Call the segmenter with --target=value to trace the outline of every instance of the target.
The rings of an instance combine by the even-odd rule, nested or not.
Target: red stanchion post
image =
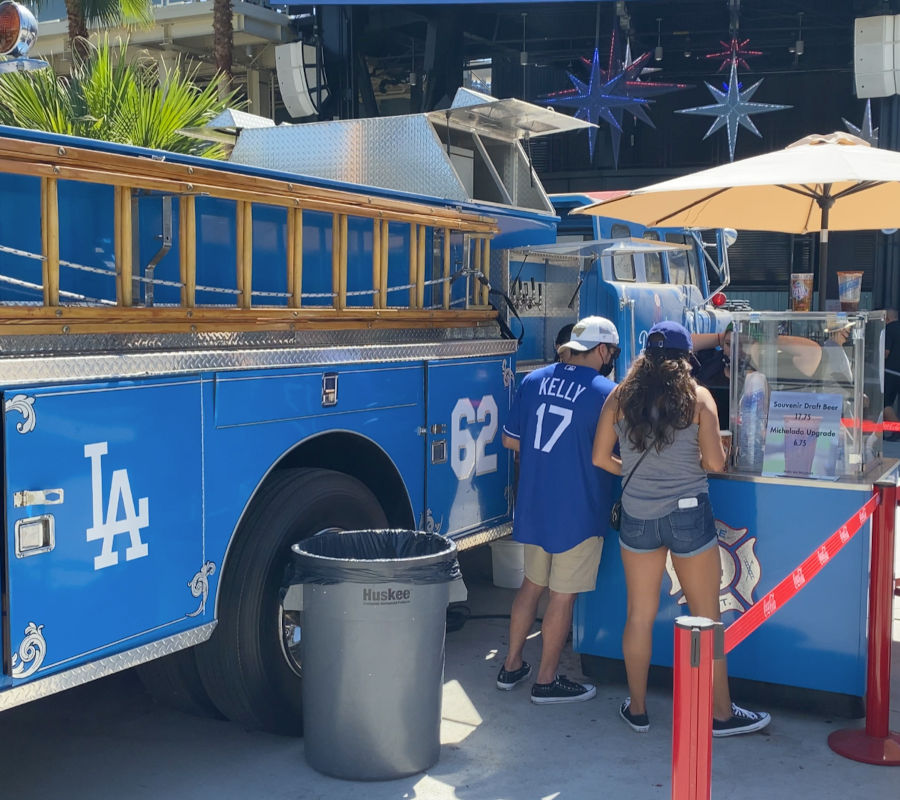
[[[673,670],[672,800],[709,800],[711,795],[712,721],[713,705],[713,658],[724,658],[724,641],[722,624],[703,617],[681,616],[675,619],[675,640]]]
[[[867,684],[866,691],[866,729],[843,729],[832,733],[827,739],[832,750],[847,758],[871,764],[900,766],[900,734],[889,730],[893,592],[894,536],[897,501],[897,485],[887,481],[880,481],[875,485],[880,497],[880,503],[873,517],[870,565]]]

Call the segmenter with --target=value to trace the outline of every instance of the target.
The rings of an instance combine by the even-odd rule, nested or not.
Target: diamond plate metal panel
[[[0,693],[0,711],[8,709],[106,676],[201,643],[210,637],[217,623],[211,622],[200,627],[87,664],[74,668],[63,673],[53,675],[11,688]]]
[[[268,118],[235,109],[229,108],[223,111],[207,123],[205,127],[214,128],[237,128],[241,129],[254,128],[268,128],[276,126],[274,121]]]
[[[457,108],[480,105],[496,101],[492,96],[470,89],[461,86],[457,91],[454,97],[451,108]]]
[[[266,367],[292,367],[349,363],[374,363],[510,355],[518,349],[516,340],[476,338],[424,341],[406,338],[403,331],[397,331],[374,345],[371,341],[373,332],[346,331],[341,336],[334,332],[287,334],[279,341],[277,335],[235,334],[207,334],[190,337],[192,346],[184,347],[184,336],[176,335],[169,339],[164,336],[9,337],[19,349],[16,354],[9,354],[6,339],[0,340],[0,385],[9,388],[47,381],[85,381],[181,374],[203,371],[256,369]],[[52,345],[65,341],[68,349],[57,351]],[[26,340],[32,340],[32,350]]]
[[[440,122],[450,116],[455,127],[509,141],[529,137],[538,137],[566,131],[579,130],[596,127],[594,123],[564,114],[560,114],[552,108],[541,107],[516,98],[499,99],[472,90],[461,88],[457,92],[450,109],[427,112],[427,116],[435,122]]]
[[[458,201],[467,201],[467,194],[425,115],[406,116],[334,121],[297,125],[283,125],[276,128],[245,130],[241,132],[230,159],[236,163],[383,188]]]
[[[457,340],[498,339],[499,333],[494,325],[467,328],[377,329],[362,331],[350,329],[337,330],[170,333],[125,333],[57,335],[28,335],[0,336],[0,356],[80,354],[91,352],[119,353],[124,350],[205,350],[219,348],[316,347],[341,347],[380,344],[400,344],[433,343]]]
[[[457,537],[452,537],[457,544],[459,550],[464,550],[491,542],[511,534],[513,525],[509,522],[490,528],[480,531],[475,534],[462,534]]]

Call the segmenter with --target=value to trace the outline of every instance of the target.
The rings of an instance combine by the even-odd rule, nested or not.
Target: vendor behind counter
[[[694,376],[698,383],[708,388],[716,403],[720,430],[729,430],[730,382],[728,372],[729,358],[723,349],[717,348],[712,350],[700,350],[696,352],[696,357],[699,363],[699,367],[695,367]]]
[[[692,342],[697,362],[694,371],[694,377],[698,383],[709,389],[716,403],[720,430],[728,430],[730,426],[729,419],[730,389],[730,336],[732,328],[730,323],[725,332],[706,334],[692,334]]]
[[[833,383],[838,386],[851,387],[852,381],[849,362],[842,349],[848,339],[852,323],[843,323],[833,329],[825,329],[826,341],[821,346],[806,337],[778,336],[779,377],[794,383],[817,379]],[[730,323],[724,332],[705,334],[691,334],[697,364],[694,371],[694,378],[702,385],[708,388],[716,401],[720,430],[729,430],[730,390],[730,369],[731,337],[733,327]]]

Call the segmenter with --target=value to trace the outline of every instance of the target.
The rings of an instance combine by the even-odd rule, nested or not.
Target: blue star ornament
[[[664,94],[689,88],[689,84],[672,83],[643,80],[639,77],[652,69],[642,66],[650,56],[649,52],[643,55],[636,60],[632,60],[630,44],[626,45],[624,62],[620,66],[626,77],[625,92],[629,97],[649,99]],[[612,111],[619,125],[610,129],[614,163],[617,168],[619,156],[624,113],[621,107]],[[655,125],[642,106],[630,110],[633,116],[655,130]],[[610,53],[610,73],[613,69],[615,41],[615,31],[613,31],[613,40]]]
[[[767,104],[749,101],[763,81],[759,80],[748,89],[741,91],[737,76],[737,64],[732,61],[729,82],[724,93],[706,82],[706,87],[719,102],[711,105],[677,110],[677,113],[717,117],[704,136],[704,139],[721,128],[726,127],[728,137],[730,160],[733,161],[736,142],[739,126],[743,127],[760,137],[762,137],[749,115],[789,109],[791,105]]]
[[[863,119],[860,127],[856,127],[846,119],[842,118],[845,126],[849,132],[861,138],[874,147],[878,147],[879,131],[878,127],[873,128],[872,124],[871,107],[871,99],[867,100]]]
[[[669,92],[687,88],[687,84],[680,84],[641,80],[640,76],[648,71],[649,51],[632,61],[630,46],[626,47],[624,62],[618,54],[619,44],[616,29],[613,29],[608,56],[607,70],[600,69],[599,50],[595,49],[592,61],[583,60],[585,64],[590,64],[590,76],[587,84],[569,72],[568,76],[574,88],[551,94],[544,99],[548,104],[576,108],[575,117],[590,122],[606,121],[610,126],[613,161],[618,165],[623,120],[626,111],[651,127],[655,127],[647,112],[652,97]],[[594,128],[588,132],[590,156],[592,161],[598,129]]]
[[[567,74],[575,89],[551,95],[544,100],[549,104],[577,109],[574,116],[579,119],[590,122],[602,119],[621,133],[620,110],[627,110],[636,116],[646,114],[642,109],[650,102],[644,98],[630,97],[627,93],[625,85],[630,73],[621,70],[610,77],[601,70],[599,63],[599,51],[595,49],[592,60],[589,80],[587,85],[572,73]],[[597,128],[590,130],[589,150],[592,159],[596,140]]]

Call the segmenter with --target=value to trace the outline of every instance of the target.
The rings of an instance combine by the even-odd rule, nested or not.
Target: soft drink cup
[[[725,460],[726,468],[730,461],[732,445],[732,432],[729,430],[720,430],[720,438],[725,454]]]
[[[837,273],[840,303],[842,311],[857,311],[859,305],[863,272],[861,271],[838,271]]]
[[[791,273],[790,290],[791,310],[796,311],[810,311],[813,291],[813,273]]]

